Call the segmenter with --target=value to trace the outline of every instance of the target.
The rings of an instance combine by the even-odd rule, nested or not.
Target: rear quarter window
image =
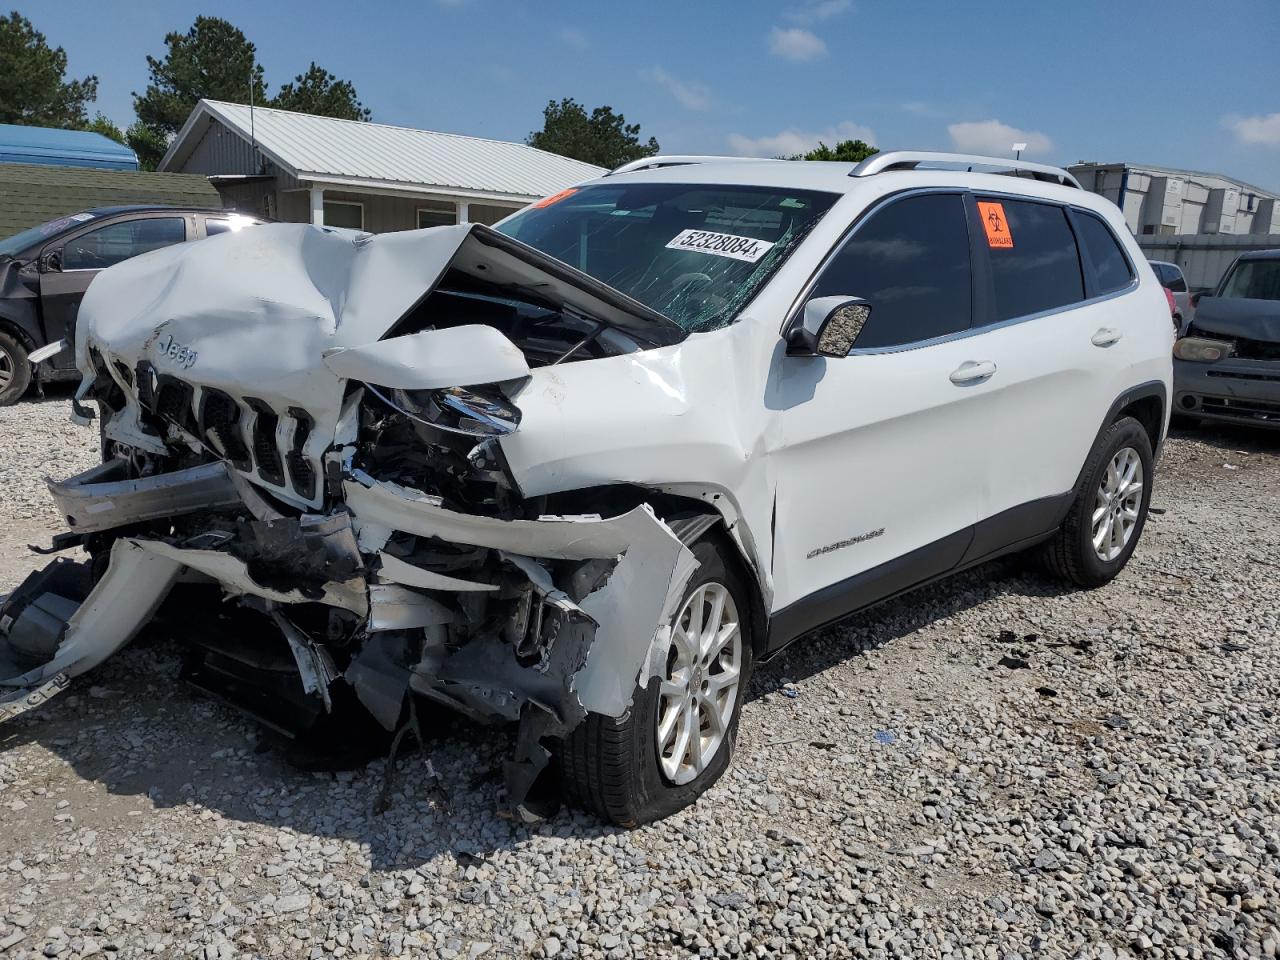
[[[997,322],[1035,314],[1084,300],[1084,281],[1076,242],[1064,208],[1053,204],[998,198],[978,197],[979,237],[984,237],[991,270],[994,301],[994,318]]]
[[[1090,214],[1077,212],[1075,221],[1081,243],[1081,253],[1090,265],[1096,289],[1090,292],[1094,295],[1103,295],[1123,288],[1133,281],[1133,273],[1119,242],[1108,226],[1099,218]],[[1164,285],[1170,285],[1177,271],[1165,264],[1156,265],[1157,276]]]

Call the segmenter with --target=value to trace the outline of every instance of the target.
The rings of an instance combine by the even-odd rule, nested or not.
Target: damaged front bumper
[[[507,519],[451,511],[439,498],[347,466],[333,502],[325,511],[288,517],[276,512],[222,461],[130,480],[123,462],[112,461],[65,482],[49,484],[54,499],[77,541],[96,551],[96,560],[77,565],[63,558],[31,577],[0,606],[0,721],[39,705],[125,645],[150,621],[176,583],[207,590],[220,608],[231,604],[258,617],[262,642],[291,654],[300,693],[328,712],[341,685],[388,731],[404,724],[412,693],[426,696],[476,718],[520,722],[516,755],[507,766],[508,803],[519,817],[534,817],[524,800],[550,757],[545,740],[563,737],[591,712],[617,717],[629,709],[632,696],[665,662],[669,621],[697,561],[679,537],[644,504],[609,519],[593,515]],[[238,635],[238,647],[258,642]]]

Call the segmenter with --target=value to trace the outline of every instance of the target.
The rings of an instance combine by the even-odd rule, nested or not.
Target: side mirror
[[[787,356],[811,356],[843,357],[847,355],[870,316],[872,305],[861,298],[840,295],[810,299],[805,305],[802,313],[794,319],[785,334]]]
[[[43,255],[38,262],[38,267],[41,272],[60,272],[62,269],[62,255],[61,250],[53,250]]]

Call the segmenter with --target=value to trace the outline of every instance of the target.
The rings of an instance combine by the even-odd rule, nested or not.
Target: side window
[[[1084,286],[1077,246],[1064,209],[1056,205],[998,198],[978,199],[978,208],[983,224],[992,277],[995,320],[1001,321],[1037,313],[1084,300]]]
[[[1168,268],[1171,275],[1168,286],[1171,291],[1177,293],[1182,293],[1187,291],[1187,286],[1183,275],[1180,269],[1174,268]]]
[[[69,241],[64,248],[62,258],[62,270],[91,269],[102,269],[149,251],[186,241],[185,219],[179,218],[150,218],[116,223],[102,227]]]
[[[458,221],[457,208],[454,202],[448,201],[422,200],[416,210],[417,229],[420,229],[444,225],[455,225]]]
[[[230,221],[225,220],[205,219],[205,228],[206,236],[210,237],[221,234],[231,232],[231,226]]]
[[[1086,257],[1091,267],[1097,287],[1092,294],[1101,295],[1123,288],[1133,280],[1133,274],[1119,243],[1110,229],[1101,219],[1089,214],[1076,214],[1075,223],[1080,233],[1082,257]],[[1174,290],[1172,282],[1177,271],[1166,265],[1159,265],[1157,276],[1164,285]]]
[[[869,300],[873,310],[855,343],[855,348],[899,346],[969,329],[972,314],[970,245],[962,197],[958,194],[924,194],[893,202],[858,227],[824,270],[810,296],[854,295]]]

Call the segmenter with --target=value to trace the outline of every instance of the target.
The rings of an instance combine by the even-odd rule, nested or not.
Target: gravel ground
[[[1280,437],[1236,431],[1179,435],[1168,443],[1142,548],[1117,582],[1091,593],[1067,592],[1010,560],[988,566],[834,628],[757,673],[731,772],[690,811],[630,833],[567,812],[532,830],[496,817],[498,770],[510,737],[450,720],[424,753],[399,763],[387,813],[374,813],[384,763],[334,777],[287,769],[247,720],[176,683],[177,655],[163,640],[125,650],[44,710],[0,729],[0,957],[358,957],[674,956],[1147,957],[1275,956],[1280,928]],[[36,564],[15,545],[58,529],[34,477],[94,462],[93,433],[64,426],[66,399],[0,410],[0,525],[5,531],[1,589]]]

